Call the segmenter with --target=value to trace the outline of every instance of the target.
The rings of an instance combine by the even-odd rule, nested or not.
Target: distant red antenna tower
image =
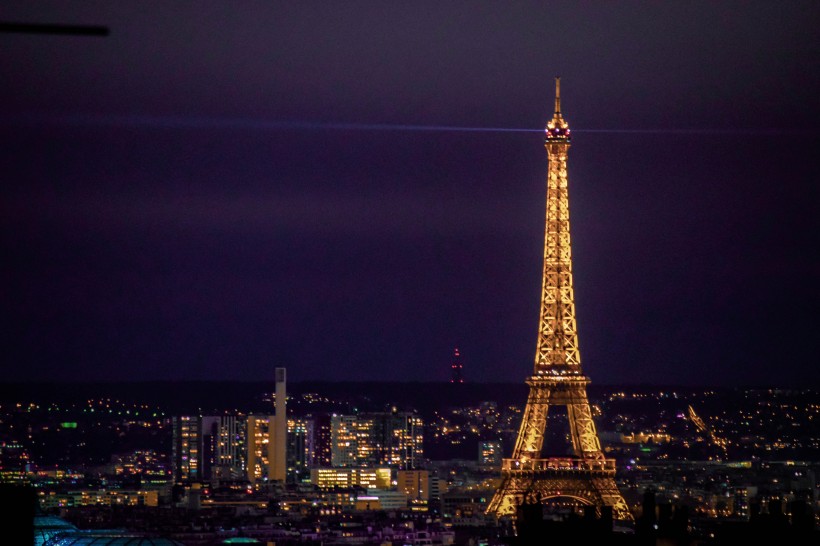
[[[459,349],[456,347],[454,350],[453,361],[451,365],[451,376],[450,383],[464,383],[464,380],[462,372],[463,367],[460,356]]]

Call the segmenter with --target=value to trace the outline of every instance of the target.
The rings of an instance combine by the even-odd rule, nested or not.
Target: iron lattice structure
[[[615,461],[604,457],[592,416],[586,390],[589,380],[582,372],[578,341],[573,288],[568,198],[567,155],[570,144],[570,129],[560,112],[560,79],[556,78],[555,114],[546,127],[545,145],[549,160],[547,188],[545,243],[541,306],[534,374],[527,381],[530,391],[512,457],[503,460],[501,483],[486,511],[499,517],[514,515],[517,507],[524,500],[531,497],[545,500],[558,497],[568,497],[586,505],[611,506],[616,519],[631,520],[632,516],[615,483]],[[549,406],[566,406],[573,456],[541,458]]]

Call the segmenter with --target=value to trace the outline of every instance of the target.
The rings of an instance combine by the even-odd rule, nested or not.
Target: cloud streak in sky
[[[465,126],[313,121],[309,120],[274,120],[228,117],[198,117],[139,115],[111,115],[91,113],[74,113],[57,115],[27,114],[5,117],[6,122],[30,124],[61,124],[79,126],[124,128],[129,127],[166,130],[183,129],[237,129],[255,131],[305,130],[310,131],[381,131],[491,133],[542,133],[544,128],[504,127],[473,127]],[[808,130],[780,128],[618,128],[583,128],[571,128],[576,133],[627,134],[709,135],[766,136],[810,134]]]

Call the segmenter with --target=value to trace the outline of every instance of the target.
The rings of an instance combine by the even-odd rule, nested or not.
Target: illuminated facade
[[[332,438],[331,415],[327,413],[321,413],[309,416],[308,425],[309,429],[308,434],[308,446],[310,467],[328,467],[332,465]]]
[[[502,461],[502,481],[487,509],[488,513],[500,516],[515,515],[516,506],[529,497],[550,501],[560,499],[580,504],[611,507],[615,519],[630,520],[632,516],[615,483],[615,461],[604,457],[592,417],[586,391],[589,380],[582,372],[577,333],[573,287],[570,236],[567,166],[567,153],[570,146],[570,128],[561,115],[559,79],[556,78],[555,114],[546,127],[545,145],[549,160],[547,187],[545,240],[541,305],[534,373],[527,381],[530,391],[512,457]],[[566,406],[571,439],[572,457],[544,457],[542,453],[547,424],[547,414],[550,406]]]
[[[349,488],[356,486],[370,489],[374,488],[387,489],[391,487],[391,469],[387,468],[315,468],[310,470],[311,483],[322,489]]]
[[[143,506],[158,507],[159,492],[155,490],[134,490],[104,489],[94,490],[85,489],[73,491],[54,491],[38,493],[40,505],[44,510],[85,506]]]
[[[420,417],[414,413],[404,412],[394,413],[376,414],[377,430],[377,440],[381,442],[382,450],[381,461],[390,466],[402,469],[414,469],[421,466],[423,457],[423,423]]]
[[[247,460],[246,467],[247,477],[250,482],[265,481],[270,480],[273,472],[271,462],[274,457],[274,449],[271,438],[271,425],[275,416],[267,415],[258,415],[252,414],[247,417]]]
[[[311,427],[309,421],[302,419],[289,418],[287,424],[287,479],[288,483],[299,483],[305,480],[309,479],[310,455],[308,439]]]
[[[202,479],[203,455],[203,449],[201,429],[201,419],[197,416],[174,416],[172,420],[172,457],[174,477],[174,481],[181,482],[194,482]]]
[[[331,420],[331,463],[333,467],[370,467],[387,465],[395,468],[412,469],[420,465],[423,455],[423,422],[417,414],[406,412],[386,412],[382,413],[367,413],[356,415],[332,415]]]
[[[360,425],[358,416],[348,415],[333,415],[331,419],[331,465],[334,467],[344,467],[365,466],[360,464],[368,462],[364,457],[360,455],[358,443],[360,436],[359,431]]]
[[[431,477],[429,471],[425,470],[398,470],[396,476],[397,486],[397,490],[403,493],[410,499],[428,501],[431,496]]]
[[[501,442],[495,441],[480,441],[478,447],[478,465],[484,467],[498,467],[502,462],[502,449]]]
[[[207,480],[235,480],[244,478],[246,474],[246,421],[242,416],[230,415],[202,416],[203,454],[203,478]]]
[[[172,418],[172,433],[173,437],[172,452],[173,475],[175,482],[197,482],[205,480],[236,480],[245,478],[247,457],[246,442],[246,419],[242,416],[228,415],[218,416],[176,416]]]

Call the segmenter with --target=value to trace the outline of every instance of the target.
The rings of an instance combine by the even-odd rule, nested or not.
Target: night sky
[[[539,312],[547,158],[540,130],[552,115],[553,76],[561,75],[563,112],[573,131],[569,170],[576,300],[583,367],[595,384],[818,385],[820,102],[820,6],[818,2],[258,2],[23,2],[3,2],[0,21],[106,25],[109,37],[0,33],[0,283],[2,375],[5,380],[272,379],[274,366],[287,366],[290,380],[447,380],[453,347],[460,347],[467,381],[522,381],[532,370]],[[444,130],[449,127],[515,129],[520,131]]]

